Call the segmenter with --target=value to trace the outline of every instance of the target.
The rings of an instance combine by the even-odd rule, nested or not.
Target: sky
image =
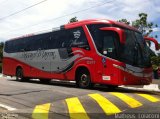
[[[55,27],[59,27],[60,25],[67,24],[70,18],[75,17],[75,16],[80,20],[96,18],[100,18],[104,19],[117,20],[124,18],[129,19],[127,20],[132,21],[138,18],[138,14],[142,12],[147,13],[148,15],[148,21],[153,23],[158,24],[159,28],[154,28],[154,32],[152,35],[158,34],[157,35],[159,36],[157,40],[160,42],[160,1],[158,0],[0,0],[0,42],[5,41],[12,38],[22,36],[28,34],[46,31],[51,30]],[[26,8],[33,5],[39,3],[40,1],[41,3],[30,8]],[[22,11],[18,13],[15,13],[19,11]]]

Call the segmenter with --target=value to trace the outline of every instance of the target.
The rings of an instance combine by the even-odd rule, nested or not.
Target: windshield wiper
[[[136,42],[134,49],[134,60],[133,65],[137,65],[138,63],[137,64],[138,58],[138,47],[137,49],[138,44]]]

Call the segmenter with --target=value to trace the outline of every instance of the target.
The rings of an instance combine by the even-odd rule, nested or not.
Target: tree
[[[117,21],[120,22],[124,23],[128,25],[130,25],[130,22],[126,19],[122,19]]]
[[[2,42],[0,42],[0,62],[2,62],[3,55],[3,51],[4,43]]]
[[[158,25],[153,23],[154,22],[148,22],[147,20],[147,16],[149,16],[145,13],[140,13],[139,15],[139,19],[136,20],[132,22],[132,26],[136,27],[136,29],[137,27],[139,31],[140,30],[142,32],[143,36],[150,36],[150,35],[153,31],[154,26],[155,27],[158,27]]]
[[[154,37],[152,36],[151,35],[152,31],[153,33],[153,28],[156,27],[158,27],[158,25],[153,23],[154,22],[148,22],[147,19],[148,15],[145,13],[140,13],[139,16],[139,18],[135,20],[130,23],[127,19],[122,19],[117,21],[124,23],[128,25],[130,25],[136,28],[140,31],[141,31],[143,36],[147,36]],[[157,38],[157,35],[153,36],[156,38]]]
[[[120,22],[124,23],[128,25],[130,25],[136,28],[141,32],[143,36],[149,37],[153,37],[151,34],[153,32],[153,28],[158,27],[158,25],[153,23],[154,22],[148,22],[147,19],[148,15],[145,13],[141,13],[137,16],[139,16],[139,18],[131,22],[130,22],[126,19],[124,18],[120,20],[117,21]],[[151,42],[149,41],[147,41],[147,43],[149,46],[150,47],[151,46]],[[158,38],[158,36],[157,35],[153,36],[156,38]]]
[[[77,17],[74,17],[70,19],[69,22],[70,23],[77,22],[77,20],[78,22]]]
[[[4,43],[2,42],[0,42],[0,74],[2,71],[2,64],[3,52]]]

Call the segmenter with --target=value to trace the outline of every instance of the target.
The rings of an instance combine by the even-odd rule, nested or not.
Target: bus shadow
[[[23,82],[19,82],[19,83],[27,83],[38,84],[52,86],[58,86],[70,88],[77,88],[81,90],[89,90],[94,91],[109,92],[114,92],[129,93],[144,93],[149,94],[160,95],[160,93],[151,91],[139,90],[127,89],[120,87],[114,88],[110,88],[106,86],[108,85],[97,85],[99,84],[94,85],[94,87],[87,89],[83,89],[76,87],[75,83],[71,83],[67,81],[56,81],[52,80],[52,81],[48,83],[44,83],[40,82],[37,78],[37,80],[31,80]],[[14,79],[10,80],[10,79],[7,81],[11,81],[18,82],[17,80]]]

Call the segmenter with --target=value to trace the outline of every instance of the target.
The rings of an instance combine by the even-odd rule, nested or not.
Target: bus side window
[[[57,31],[55,31],[50,34],[50,38],[48,40],[48,49],[56,49],[57,47],[56,48],[56,43],[58,39]]]
[[[68,35],[66,31],[67,30],[59,30],[61,31],[56,31],[56,32],[53,37],[53,38],[55,41],[55,47],[58,48],[66,48],[67,47],[66,42],[68,42],[68,37],[67,39]]]
[[[71,45],[75,43],[78,44],[84,44],[88,46],[89,48],[89,45],[85,34],[82,27],[77,27],[79,28],[70,29],[69,32],[69,42],[70,44],[68,45],[73,46]]]
[[[41,43],[41,48],[42,50],[46,50],[49,49],[50,39],[51,35],[50,37],[50,33],[48,33],[41,35],[40,41]]]
[[[24,51],[31,51],[30,44],[30,38],[27,37],[23,40],[24,46],[25,47],[19,48],[19,50]]]
[[[35,51],[36,49],[37,44],[36,46],[36,39],[34,35],[33,37],[28,40],[32,41],[30,43],[30,47],[31,51]]]
[[[21,39],[9,41],[9,46],[10,44],[9,49],[10,47],[9,52],[9,53],[18,52],[22,52],[22,49],[24,49],[25,43],[24,42],[24,38],[21,38]]]
[[[11,50],[12,45],[12,41],[6,41],[5,43],[5,47],[4,51],[7,53],[11,53],[12,48]]]
[[[70,30],[65,30],[64,33],[65,35],[62,36],[62,39],[64,39],[62,43],[62,47],[65,48],[71,48],[71,45],[72,39],[70,39]]]
[[[59,31],[56,31],[52,33],[52,42],[56,43],[54,45],[56,46],[53,48],[57,49],[55,48],[60,48],[61,44],[58,42],[60,42],[59,39],[59,34],[60,36]]]

